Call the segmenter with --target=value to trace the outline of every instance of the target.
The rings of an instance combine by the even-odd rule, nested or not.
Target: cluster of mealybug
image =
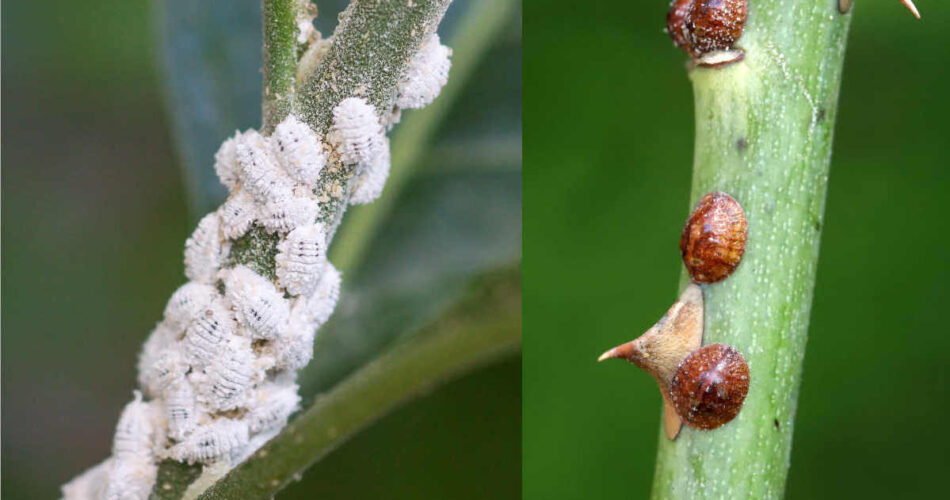
[[[231,194],[218,210],[204,217],[185,244],[184,259],[187,282],[172,294],[161,320],[145,342],[138,363],[139,390],[123,411],[116,430],[112,457],[62,487],[67,500],[148,498],[156,477],[158,460],[169,459],[185,462],[238,464],[279,431],[299,405],[295,372],[311,361],[316,330],[330,318],[340,293],[341,275],[326,259],[328,227],[318,221],[322,208],[317,195],[328,159],[336,159],[353,170],[349,203],[367,203],[380,196],[389,171],[390,153],[384,125],[374,108],[362,98],[344,98],[333,111],[333,122],[325,142],[293,114],[279,124],[268,138],[251,129],[226,140],[215,155],[215,171]],[[402,82],[398,107],[421,107],[432,101],[447,78],[449,50],[433,35],[414,59],[408,77]],[[233,242],[255,226],[278,236],[274,280],[228,259]]]

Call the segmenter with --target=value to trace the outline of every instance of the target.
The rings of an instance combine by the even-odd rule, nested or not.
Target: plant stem
[[[789,465],[793,426],[815,278],[839,86],[850,15],[839,14],[836,0],[760,0],[750,3],[748,23],[739,44],[745,51],[744,61],[718,69],[696,68],[691,71],[695,99],[696,133],[692,203],[708,192],[723,191],[735,197],[745,209],[749,227],[747,249],[739,269],[723,283],[704,286],[706,306],[704,343],[722,342],[736,346],[744,355],[751,369],[751,387],[743,409],[736,420],[712,432],[685,428],[674,442],[661,433],[653,491],[653,499],[696,498],[766,499],[782,498]]]
[[[340,16],[339,24],[334,33],[332,45],[316,69],[302,86],[297,101],[302,117],[318,135],[325,134],[331,125],[333,108],[343,99],[354,96],[365,97],[382,116],[391,111],[397,95],[399,81],[405,73],[411,58],[418,50],[423,40],[436,30],[451,0],[378,0],[353,2]]]
[[[272,498],[275,493],[293,481],[295,476],[326,455],[350,437],[406,401],[473,368],[490,362],[505,354],[516,352],[520,341],[520,269],[515,269],[492,277],[493,283],[465,301],[433,324],[358,371],[328,393],[318,398],[312,407],[288,425],[280,434],[200,496],[202,500],[245,498]]]
[[[511,0],[483,0],[472,5],[457,33],[449,43],[453,50],[452,65],[449,79],[437,99],[423,110],[404,111],[404,118],[393,135],[392,146],[392,162],[393,168],[382,196],[372,204],[359,207],[348,215],[347,224],[341,228],[332,256],[333,263],[345,274],[359,263],[377,227],[391,211],[400,194],[420,164],[420,157],[437,128],[449,111],[460,92],[506,25],[512,14],[516,12],[517,1]]]
[[[297,0],[262,0],[263,56],[262,133],[268,134],[290,113],[294,97],[294,87],[297,62],[296,52],[297,48],[296,40],[298,29],[296,24]]]

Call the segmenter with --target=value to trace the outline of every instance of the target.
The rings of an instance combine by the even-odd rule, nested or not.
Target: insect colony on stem
[[[389,142],[384,130],[399,117],[399,108],[420,108],[433,101],[447,80],[451,51],[433,34],[425,40],[400,85],[396,108],[384,118],[363,97],[344,98],[333,110],[333,122],[324,142],[294,114],[286,117],[268,138],[251,129],[227,139],[215,155],[215,171],[231,194],[218,210],[205,216],[185,244],[184,259],[187,282],[172,294],[161,320],[145,342],[137,364],[140,390],[122,412],[115,434],[112,456],[62,487],[67,500],[147,498],[155,482],[159,460],[170,459],[191,463],[236,465],[279,432],[300,403],[295,372],[310,362],[316,330],[330,318],[340,293],[341,275],[326,259],[329,227],[318,221],[323,207],[316,193],[326,169],[336,159],[353,170],[348,203],[369,203],[380,196],[390,169]],[[273,279],[230,260],[231,245],[256,225],[279,237]],[[348,195],[343,187],[333,194],[341,199]]]

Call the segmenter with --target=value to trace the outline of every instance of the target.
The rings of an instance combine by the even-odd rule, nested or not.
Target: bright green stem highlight
[[[297,0],[262,0],[263,53],[262,132],[267,134],[291,112],[294,95],[294,87],[297,62],[296,54],[297,50],[296,40],[298,28],[296,24]]]
[[[448,45],[453,49],[452,64],[448,82],[443,88],[438,98],[423,110],[404,111],[404,118],[393,134],[392,147],[392,169],[382,196],[372,204],[351,209],[346,225],[342,226],[336,240],[331,259],[345,275],[361,261],[373,234],[393,207],[419,165],[420,158],[438,126],[451,108],[460,92],[488,51],[499,38],[499,34],[516,10],[517,2],[513,0],[483,0],[471,6],[472,11],[466,14],[462,25]]]
[[[293,481],[294,477],[322,458],[353,435],[403,403],[452,378],[507,354],[517,352],[520,342],[520,268],[489,278],[488,287],[484,282],[472,289],[481,289],[432,325],[395,347],[342,382],[328,393],[319,397],[310,409],[290,423],[280,434],[200,496],[202,500],[227,499],[267,499]]]
[[[760,0],[750,3],[748,23],[739,44],[745,51],[745,60],[719,69],[695,68],[691,72],[695,98],[696,132],[692,205],[707,192],[724,191],[739,200],[748,219],[747,251],[737,271],[722,283],[703,286],[706,302],[704,343],[723,342],[737,347],[749,362],[752,383],[743,409],[736,420],[714,431],[698,431],[684,427],[676,441],[670,441],[661,433],[652,498],[657,499],[775,499],[783,496],[790,459],[793,426],[815,278],[831,151],[833,127],[850,16],[838,13],[836,0]]]

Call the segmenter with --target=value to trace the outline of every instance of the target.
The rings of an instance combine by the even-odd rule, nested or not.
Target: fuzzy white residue
[[[111,457],[61,487],[65,500],[146,499],[154,486],[159,461],[169,458],[190,463],[201,463],[218,475],[246,458],[281,430],[300,403],[295,373],[311,360],[316,331],[329,319],[340,295],[341,275],[326,259],[328,227],[316,221],[322,210],[316,193],[330,157],[354,168],[349,203],[368,203],[380,196],[390,169],[389,143],[376,110],[363,98],[343,99],[333,110],[333,122],[325,142],[293,114],[278,125],[270,138],[251,129],[227,139],[216,154],[214,168],[231,195],[218,210],[204,217],[184,245],[185,276],[190,280],[173,293],[159,322],[143,345],[138,364],[139,388],[119,418]],[[447,78],[450,51],[434,35],[425,41],[401,87],[397,107],[420,108],[434,99]],[[228,262],[232,243],[256,224],[279,237],[273,280],[247,267]]]
[[[439,94],[443,86],[447,83],[450,66],[451,49],[441,44],[438,35],[434,33],[422,43],[421,47],[412,60],[408,72],[399,85],[399,95],[396,102],[396,106],[403,109],[416,109],[424,107],[431,103]]]

